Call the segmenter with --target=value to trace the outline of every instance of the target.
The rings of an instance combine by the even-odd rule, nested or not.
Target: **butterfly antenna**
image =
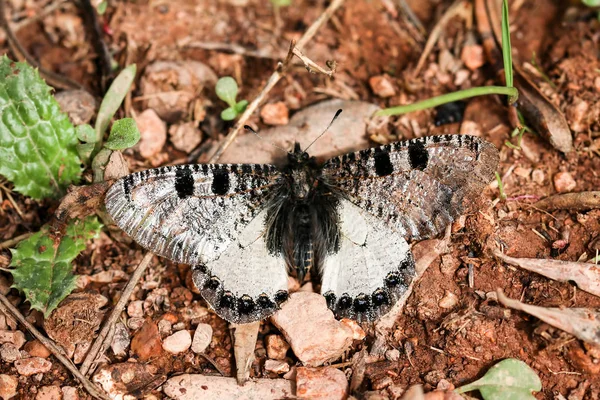
[[[306,152],[307,152],[310,147],[326,133],[336,120],[342,112],[342,109],[338,109],[335,114],[332,120],[331,121],[322,133],[310,143],[306,149],[303,150]]]
[[[244,125],[244,129],[251,132],[257,136],[259,138],[266,141],[271,145],[276,148],[286,153],[287,154],[290,152],[286,150],[272,142],[259,135],[253,128],[247,125]]]

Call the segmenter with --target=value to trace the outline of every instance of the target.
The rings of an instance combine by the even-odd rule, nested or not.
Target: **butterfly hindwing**
[[[468,208],[467,202],[478,195],[492,179],[499,160],[498,152],[494,145],[478,137],[458,135],[445,135],[420,138],[367,149],[330,159],[323,167],[323,181],[337,189],[352,202],[392,226],[407,240],[420,240],[436,236],[450,223]]]
[[[343,200],[340,204],[339,212],[340,220],[340,242],[338,250],[327,257],[320,272],[322,281],[321,292],[326,298],[328,305],[334,312],[338,318],[350,318],[362,321],[372,321],[385,314],[407,289],[415,274],[413,257],[406,240],[393,228],[347,200]]]

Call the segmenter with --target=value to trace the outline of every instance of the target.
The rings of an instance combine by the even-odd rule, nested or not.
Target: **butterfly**
[[[483,189],[492,179],[499,160],[498,151],[494,145],[478,137],[462,135],[445,135],[419,138],[366,149],[334,157],[320,164],[297,144],[287,157],[287,165],[280,167],[268,164],[201,164],[168,166],[136,172],[117,180],[108,190],[105,200],[106,209],[118,226],[143,247],[172,261],[191,265],[194,283],[204,298],[221,318],[234,323],[248,323],[266,318],[278,310],[288,297],[288,274],[302,281],[309,274],[320,281],[320,291],[337,318],[352,318],[361,322],[375,320],[386,313],[407,290],[415,275],[415,264],[408,242],[436,236],[465,211],[469,201],[478,197]]]

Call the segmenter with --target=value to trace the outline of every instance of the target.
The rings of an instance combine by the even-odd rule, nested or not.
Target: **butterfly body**
[[[194,282],[203,296],[221,317],[236,323],[252,322],[270,316],[287,298],[288,272],[302,281],[308,272],[321,283],[321,291],[336,317],[370,321],[386,313],[407,289],[415,276],[414,261],[407,242],[435,236],[467,208],[467,204],[491,180],[498,161],[498,151],[493,145],[477,137],[452,135],[428,137],[371,148],[333,158],[320,165],[297,145],[289,154],[287,165],[282,168],[264,164],[206,164],[165,167],[134,173],[115,182],[108,192],[105,200],[107,210],[119,226],[145,248],[174,261],[192,265]]]

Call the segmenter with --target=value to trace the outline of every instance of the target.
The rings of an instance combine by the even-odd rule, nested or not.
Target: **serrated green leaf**
[[[25,63],[14,63],[4,55],[0,61],[0,173],[15,185],[13,190],[36,199],[51,197],[59,197],[70,184],[78,182],[81,174],[80,160],[76,148],[78,141],[73,127],[66,114],[62,113],[58,104],[50,93],[51,89],[40,77],[37,71]]]
[[[75,127],[76,134],[78,139],[82,142],[87,143],[95,143],[96,137],[96,135],[94,129],[91,125],[87,124],[83,124]]]
[[[237,117],[237,113],[236,112],[232,107],[228,107],[228,108],[222,111],[220,115],[222,120],[226,121],[230,121],[233,120]]]
[[[71,220],[67,226],[65,235],[60,239],[59,243],[55,243],[50,235],[48,226],[44,226],[41,230],[19,244],[16,249],[11,249],[12,255],[11,270],[14,280],[13,288],[23,291],[32,308],[39,310],[47,317],[67,295],[69,295],[76,286],[76,278],[72,273],[71,261],[85,248],[87,240],[98,237],[102,225],[94,215],[83,220]]]
[[[121,105],[132,84],[136,74],[136,65],[132,64],[122,70],[110,86],[101,103],[96,120],[95,127],[97,141],[94,143],[97,143],[96,150],[100,149],[99,143],[100,144],[104,133],[114,115]]]
[[[140,133],[134,119],[130,118],[124,118],[116,121],[112,126],[110,135],[104,146],[105,147],[112,150],[122,150],[133,146],[140,140]]]
[[[491,367],[483,377],[472,383],[456,389],[456,393],[461,393],[478,390],[485,400],[501,400],[505,399],[518,400],[534,400],[533,391],[540,391],[542,388],[541,382],[538,376],[527,364],[520,360],[516,359],[505,359]]]
[[[217,96],[231,107],[235,107],[236,102],[236,98],[238,91],[238,86],[235,80],[232,77],[228,76],[219,79],[216,84],[215,89]]]
[[[242,100],[237,103],[236,104],[234,108],[237,113],[238,114],[242,114],[245,110],[248,104],[248,101],[246,100]]]

